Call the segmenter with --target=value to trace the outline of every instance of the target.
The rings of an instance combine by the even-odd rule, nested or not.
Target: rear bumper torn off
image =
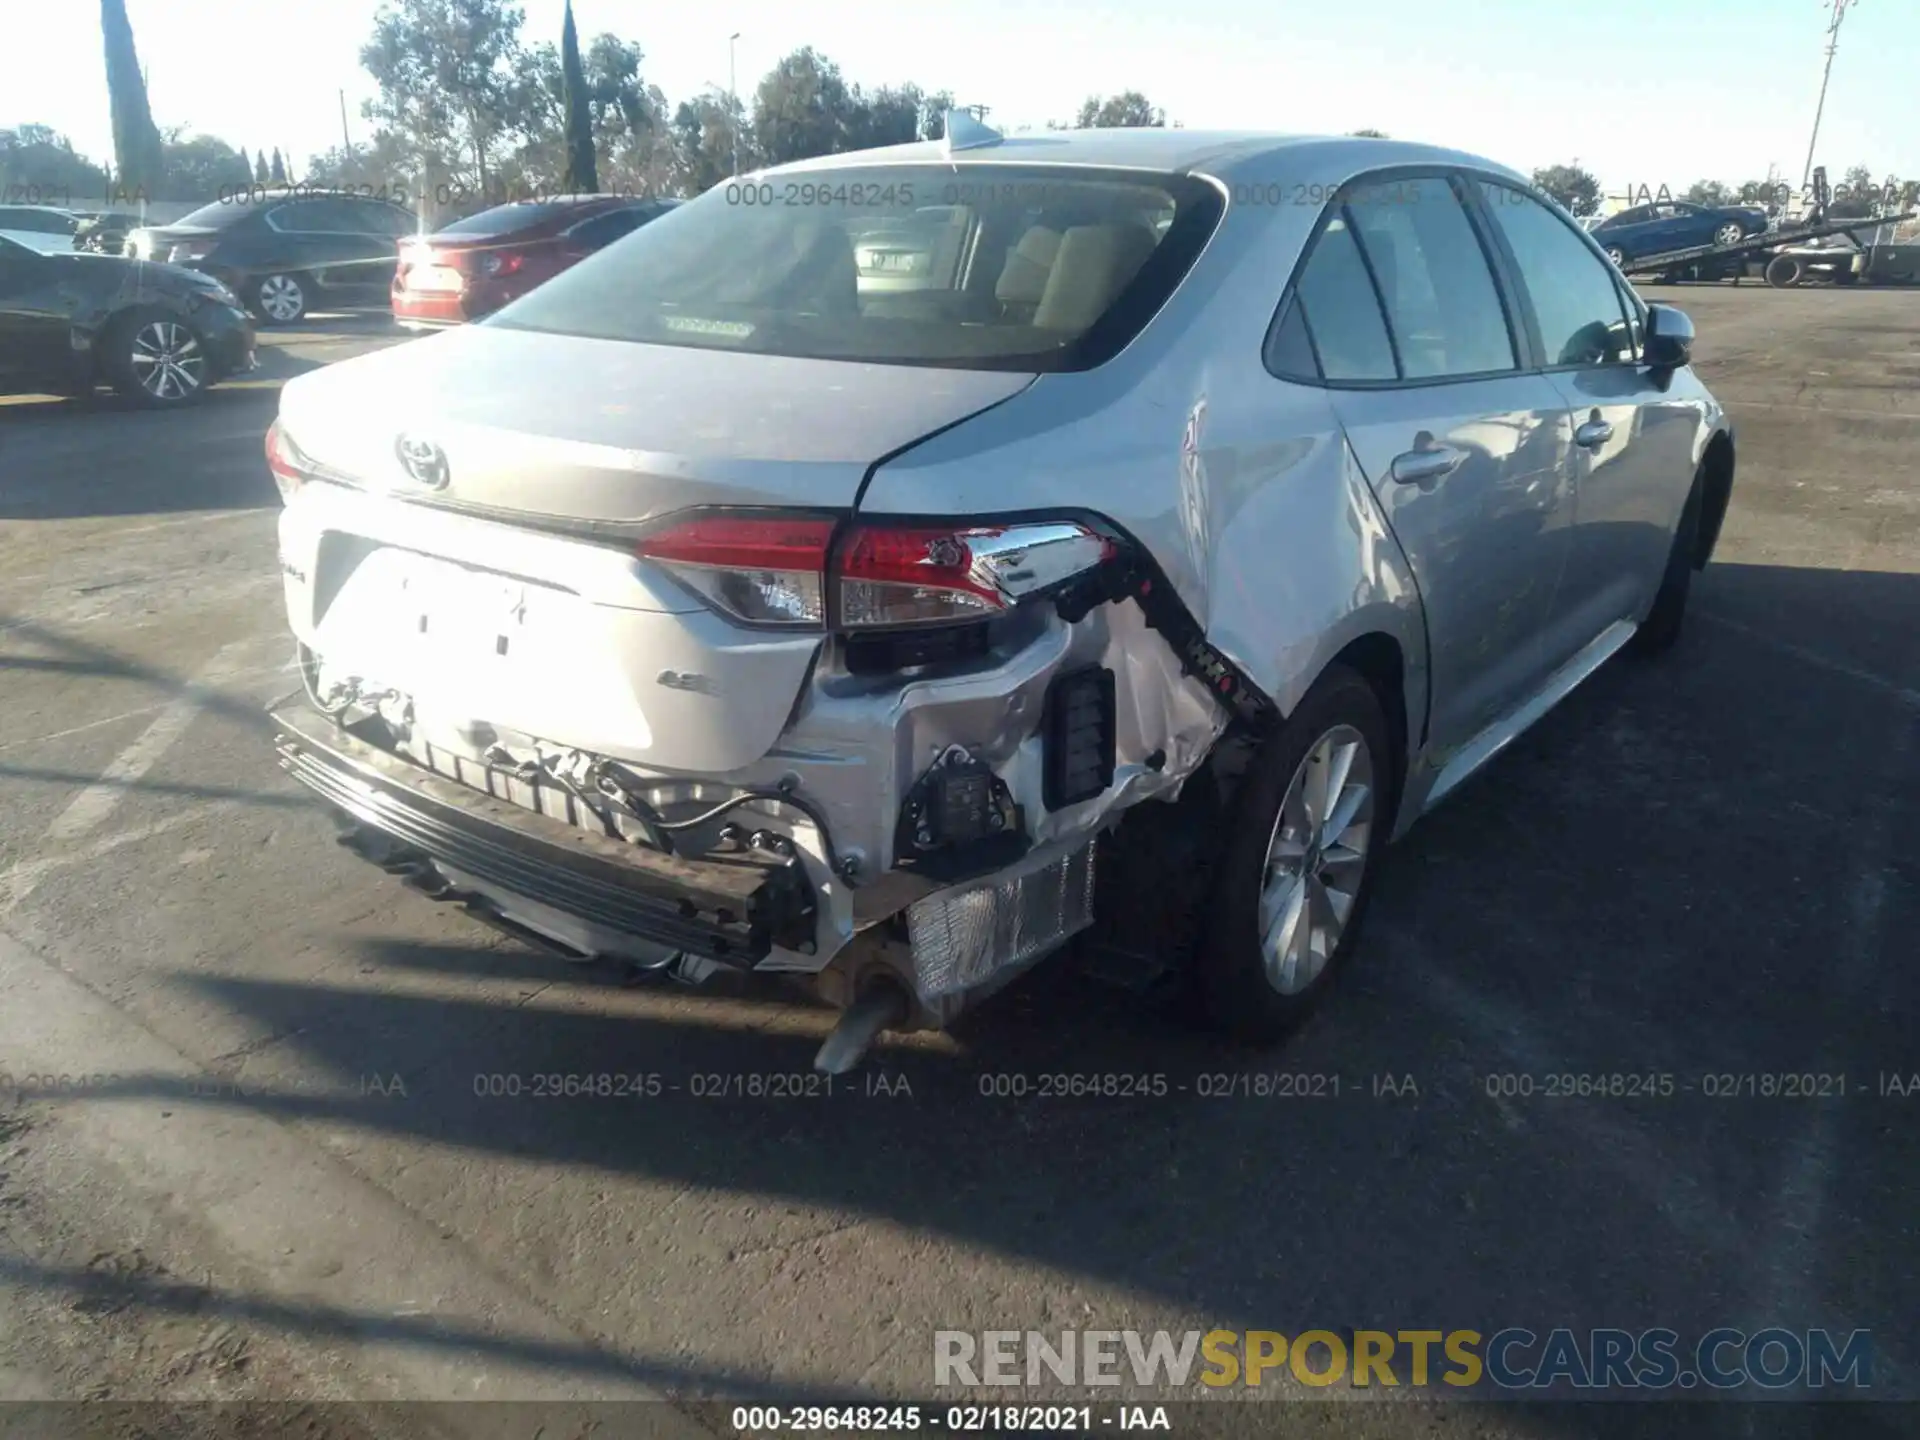
[[[815,905],[801,868],[770,855],[688,860],[596,835],[439,776],[351,735],[295,700],[273,710],[281,768],[330,804],[424,858],[511,894],[529,897],[603,930],[733,965],[751,967],[776,947],[812,944]]]

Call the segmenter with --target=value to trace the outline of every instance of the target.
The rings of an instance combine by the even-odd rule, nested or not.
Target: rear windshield
[[[502,204],[441,226],[434,234],[456,236],[485,236],[503,234],[536,224],[579,208],[577,204],[550,202],[525,201]]]
[[[1124,348],[1172,293],[1210,236],[1222,209],[1216,188],[1186,175],[1079,168],[968,164],[848,168],[730,182],[688,202],[508,305],[481,323],[615,340],[881,363],[1043,371],[1091,368]]]
[[[199,208],[169,224],[168,228],[221,228],[251,214],[255,214],[265,207],[265,202],[240,196],[231,199],[219,200]]]

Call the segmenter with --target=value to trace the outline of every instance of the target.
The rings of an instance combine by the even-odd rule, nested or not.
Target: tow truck
[[[1811,274],[1830,271],[1836,283],[1851,284],[1863,277],[1896,281],[1920,278],[1920,237],[1901,244],[1897,238],[1899,226],[1916,219],[1920,212],[1834,219],[1827,214],[1830,196],[1823,169],[1816,169],[1812,188],[1813,202],[1806,219],[1731,243],[1689,247],[1639,257],[1621,265],[1622,274],[1670,279],[1743,279],[1752,257],[1768,255],[1763,274],[1768,284],[1785,289],[1799,284]],[[1809,242],[1842,235],[1852,241],[1853,249],[1822,248]]]

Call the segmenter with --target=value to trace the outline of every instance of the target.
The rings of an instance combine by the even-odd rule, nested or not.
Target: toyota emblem
[[[437,444],[403,433],[395,441],[395,452],[401,466],[409,478],[418,486],[432,490],[444,489],[449,483],[450,475],[447,457]]]

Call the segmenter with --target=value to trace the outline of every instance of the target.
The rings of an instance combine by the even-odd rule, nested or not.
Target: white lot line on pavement
[[[1696,607],[1695,613],[1711,623],[1736,632],[1813,666],[1856,681],[1871,688],[1909,708],[1920,709],[1920,691],[1904,687],[1886,677],[1823,654],[1757,628],[1706,609]]]
[[[62,730],[11,740],[0,744],[0,752],[26,747],[68,737],[144,715],[166,708],[170,702],[164,701],[118,713]],[[262,677],[295,676],[298,670],[297,663],[291,659],[276,665],[252,667],[235,671],[222,678],[229,683],[252,680]],[[277,696],[284,686],[274,685],[272,694],[258,696],[259,702],[264,705]]]
[[[101,838],[88,845],[53,856],[42,856],[18,862],[0,874],[0,916],[16,908],[30,896],[45,876],[59,869],[92,863],[119,849],[233,810],[243,802],[229,799],[203,803],[176,811],[152,823],[123,830]]]
[[[0,1050],[12,1075],[106,1077],[103,1090],[61,1091],[49,1100],[22,1092],[25,1104],[47,1104],[61,1144],[97,1161],[101,1174],[159,1215],[181,1217],[177,1233],[199,1232],[216,1248],[210,1256],[164,1257],[181,1274],[215,1265],[228,1282],[203,1300],[210,1313],[234,1306],[242,1324],[268,1325],[296,1341],[324,1345],[329,1362],[347,1367],[355,1393],[367,1400],[543,1400],[658,1399],[643,1369],[572,1329],[470,1249],[280,1121],[240,1105],[208,1103],[194,1094],[206,1072],[59,966],[0,931]],[[663,1406],[648,1415],[648,1433],[664,1440],[711,1440],[711,1435],[680,1413]]]
[[[262,644],[259,636],[226,644],[186,685],[183,693],[165,706],[149,727],[115,758],[97,781],[83,790],[49,826],[42,840],[57,844],[86,836],[104,822],[121,802],[127,792],[184,735],[201,712],[211,684],[229,678],[240,654]]]

